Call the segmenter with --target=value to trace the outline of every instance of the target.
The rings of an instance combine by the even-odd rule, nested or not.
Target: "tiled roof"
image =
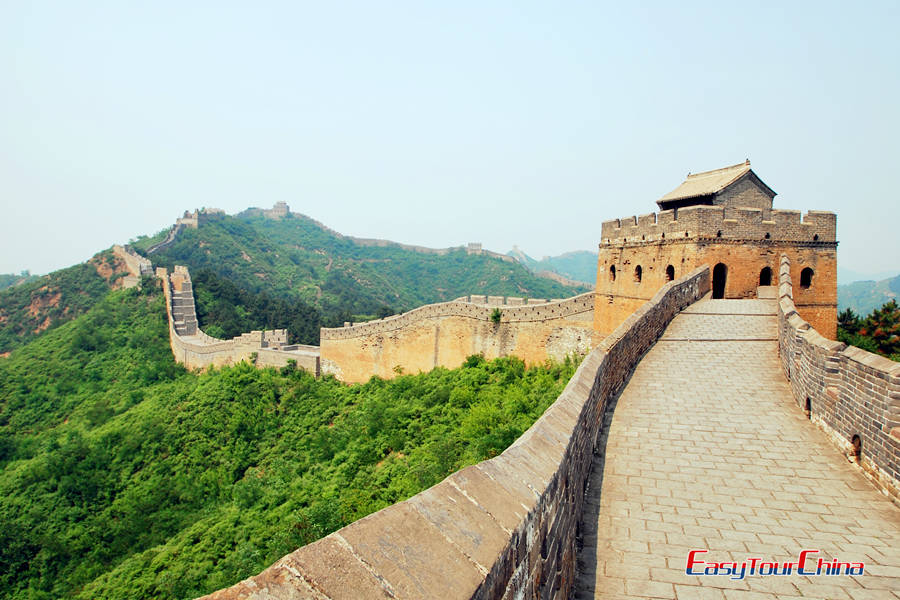
[[[661,198],[658,202],[662,202],[711,195],[722,190],[751,171],[749,160],[736,165],[699,173],[689,174],[684,182],[675,189]]]

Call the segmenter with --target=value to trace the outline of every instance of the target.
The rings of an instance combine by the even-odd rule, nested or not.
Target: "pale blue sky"
[[[503,253],[516,244],[534,257],[597,247],[601,221],[656,210],[655,200],[681,182],[685,174],[751,160],[755,171],[777,192],[776,207],[837,211],[840,266],[863,272],[900,269],[897,168],[900,133],[900,3],[765,2],[570,3],[500,2],[389,3],[293,2],[0,2],[0,273],[28,269],[42,273],[84,260],[100,249],[169,226],[184,209],[210,205],[231,212],[281,201],[343,233],[441,247],[476,241]]]

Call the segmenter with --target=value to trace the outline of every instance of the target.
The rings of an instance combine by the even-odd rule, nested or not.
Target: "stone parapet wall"
[[[836,215],[832,212],[810,211],[801,217],[801,211],[754,208],[738,208],[704,205],[699,205],[602,222],[601,231],[601,245],[613,245],[670,242],[680,240],[705,238],[746,241],[767,240],[829,245],[836,244]]]
[[[322,371],[346,382],[363,382],[374,376],[391,378],[401,373],[427,372],[437,367],[456,368],[470,355],[481,354],[488,359],[514,355],[528,364],[542,363],[548,359],[560,360],[572,353],[584,355],[601,339],[593,330],[594,306],[593,292],[565,300],[535,304],[525,299],[494,296],[468,296],[469,301],[460,300],[424,306],[403,314],[355,325],[321,330]]]
[[[452,316],[464,317],[489,322],[494,308],[501,308],[501,323],[526,322],[562,318],[594,310],[594,292],[588,292],[565,300],[530,302],[524,306],[525,299],[519,299],[523,305],[515,305],[515,299],[497,296],[469,296],[469,301],[459,299],[448,302],[432,304],[417,308],[405,313],[341,328],[321,328],[321,340],[348,339],[393,331],[407,328],[424,319]]]
[[[900,364],[872,353],[825,338],[800,317],[795,307],[790,259],[782,255],[779,276],[779,341],[780,357],[797,403],[809,412],[810,419],[830,435],[833,442],[853,460],[854,456],[853,439],[857,435],[861,443],[861,467],[879,487],[900,504]]]
[[[116,256],[122,259],[129,271],[130,275],[140,278],[140,277],[153,274],[153,268],[150,260],[137,254],[130,246],[122,246],[117,244],[113,246],[113,251]]]
[[[199,328],[189,273],[186,267],[177,265],[170,275],[165,268],[156,268],[156,274],[163,283],[170,334],[170,343],[175,360],[190,369],[194,369],[234,364],[243,360],[253,362],[258,366],[283,367],[293,360],[300,367],[318,376],[320,372],[319,348],[315,346],[299,345],[288,345],[287,330],[255,331],[242,334],[230,340],[221,340],[208,335]]]
[[[576,561],[576,544],[585,488],[604,410],[623,388],[632,370],[678,312],[710,290],[710,268],[702,267],[678,280],[668,283],[587,356],[560,396],[527,432],[499,456],[454,473],[439,484],[407,500],[381,510],[288,555],[257,576],[203,598],[210,600],[248,598],[337,599],[378,598],[510,599],[519,598],[563,599],[571,597]]]

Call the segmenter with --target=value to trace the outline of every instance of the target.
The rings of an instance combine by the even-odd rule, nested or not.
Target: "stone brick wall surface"
[[[373,375],[389,379],[399,373],[427,372],[439,366],[454,368],[462,364],[468,356],[481,353],[488,359],[505,356],[517,356],[528,364],[540,363],[548,359],[560,360],[571,353],[586,354],[600,338],[595,335],[593,328],[594,294],[589,293],[554,302],[526,303],[524,298],[493,296],[472,296],[448,302],[423,306],[406,313],[355,325],[321,330],[322,371],[347,382],[365,382]],[[498,309],[500,317],[499,322],[491,318]]]
[[[736,207],[747,207],[763,209],[771,209],[772,205],[772,198],[755,182],[753,177],[746,176],[729,186],[716,195],[714,204]]]
[[[601,233],[602,243],[637,243],[688,238],[721,238],[737,240],[760,240],[764,239],[812,242],[836,242],[836,215],[830,212],[810,211],[801,218],[801,211],[777,209],[745,208],[699,205],[602,222]]]
[[[153,275],[153,269],[151,261],[138,254],[129,246],[122,246],[117,244],[113,246],[113,253],[123,260],[132,276],[139,278],[145,275]]]
[[[401,314],[341,328],[321,328],[321,339],[347,339],[366,336],[375,333],[385,333],[409,327],[418,321],[428,318],[451,316],[460,316],[489,322],[494,307],[501,308],[501,322],[527,322],[566,317],[593,310],[594,302],[594,292],[590,292],[567,299],[537,304],[530,303],[523,305],[524,299],[489,296],[485,302],[484,296],[472,296],[472,302],[460,299],[448,302],[426,305]]]
[[[680,310],[697,300],[710,290],[710,268],[702,267],[676,281],[669,282],[589,354],[557,400],[524,435],[499,456],[457,472],[435,486],[403,502],[381,510],[288,555],[258,575],[203,598],[214,600],[245,598],[340,599],[376,598],[419,599],[563,599],[571,596],[575,571],[576,536],[588,477],[602,417],[608,402],[622,389],[634,367]]]
[[[800,317],[794,305],[793,281],[790,260],[785,254],[781,260],[779,275],[779,349],[783,368],[790,382],[794,398],[801,407],[809,410],[810,418],[830,436],[833,442],[854,461],[853,439],[857,435],[861,443],[860,465],[879,488],[900,504],[900,364],[872,353],[825,338]]]

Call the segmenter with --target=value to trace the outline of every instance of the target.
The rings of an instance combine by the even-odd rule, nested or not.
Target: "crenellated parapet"
[[[349,339],[376,334],[384,334],[410,327],[423,320],[444,317],[462,317],[487,322],[493,322],[493,310],[500,309],[500,323],[518,323],[544,321],[565,318],[593,311],[594,301],[594,292],[590,292],[567,299],[551,301],[498,296],[468,296],[448,302],[426,305],[401,314],[357,324],[348,324],[340,328],[321,328],[321,340]]]
[[[846,344],[825,338],[800,316],[794,303],[795,282],[790,257],[782,254],[779,272],[779,353],[784,371],[790,383],[795,401],[807,414],[853,462],[857,463],[876,485],[900,505],[900,363]]]
[[[770,287],[778,271],[778,257],[784,252],[791,258],[799,281],[802,273],[804,278],[796,299],[798,311],[827,337],[836,337],[837,295],[836,216],[833,212],[811,210],[804,214],[799,211],[772,208],[773,191],[745,163],[691,175],[677,188],[658,201],[663,211],[602,222],[598,258],[595,329],[602,334],[612,330],[665,283],[703,264],[710,265],[713,275],[712,298],[756,298],[759,288]]]
[[[129,273],[123,280],[123,288],[131,288],[139,285],[141,277],[148,276],[153,274],[153,268],[150,260],[138,254],[129,246],[124,246],[117,244],[113,246],[113,254],[123,261]]]
[[[824,211],[810,211],[801,216],[801,212],[793,210],[749,208],[705,205],[697,205],[682,208],[606,221],[601,226],[601,246],[652,244],[690,240],[706,240],[728,242],[775,242],[784,241],[814,245],[836,245],[836,213]]]

